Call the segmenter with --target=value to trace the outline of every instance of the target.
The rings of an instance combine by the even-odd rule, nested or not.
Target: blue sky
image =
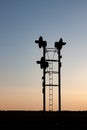
[[[34,41],[40,37],[38,36],[43,36],[44,40],[48,41],[48,47],[54,47],[54,42],[59,40],[62,37],[67,44],[62,51],[63,56],[62,61],[62,101],[62,109],[78,110],[82,110],[87,109],[87,99],[86,92],[87,80],[86,82],[87,72],[86,68],[87,66],[87,62],[86,58],[87,52],[87,28],[86,30],[87,24],[87,0],[0,0],[0,95],[1,109],[16,109],[37,110],[42,109],[42,91],[41,84],[42,86],[41,80],[42,72],[40,69],[39,65],[36,64],[36,61],[39,60],[42,54],[42,49],[40,50]]]

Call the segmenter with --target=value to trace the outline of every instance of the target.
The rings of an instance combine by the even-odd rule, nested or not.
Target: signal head
[[[35,44],[36,42],[39,46],[39,48],[44,47],[48,46],[47,45],[47,42],[45,41],[43,41],[42,35],[41,37],[40,35],[39,40],[35,40]]]
[[[61,47],[67,43],[62,41],[64,40],[61,38],[60,38],[59,42],[55,42],[55,47],[59,50],[63,48]]]
[[[42,69],[46,69],[48,66],[48,62],[46,62],[44,57],[41,57],[41,60],[36,62],[38,64],[40,64],[40,68]]]

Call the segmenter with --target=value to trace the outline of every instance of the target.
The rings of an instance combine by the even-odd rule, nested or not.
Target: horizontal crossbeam
[[[60,85],[52,84],[45,84],[45,86],[58,86]]]
[[[58,74],[58,71],[46,71],[46,73],[49,73]]]
[[[58,62],[58,60],[48,59],[45,60],[47,61]]]

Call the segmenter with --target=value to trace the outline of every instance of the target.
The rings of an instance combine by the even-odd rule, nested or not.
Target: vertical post
[[[58,74],[59,72],[58,76],[58,80],[59,86],[58,84],[59,90],[58,88],[59,92],[59,101],[58,99],[59,103],[59,111],[61,111],[61,60],[60,60],[62,57],[60,53],[60,52],[62,48],[62,46],[66,44],[65,41],[64,43],[62,38],[60,38],[59,42],[55,42],[55,47],[57,48],[58,52]]]
[[[60,49],[58,49],[58,74],[59,72],[58,76],[58,80],[59,86],[58,85],[59,89],[58,91],[59,93],[59,111],[61,111],[61,60],[60,62],[61,57],[60,53]]]
[[[48,62],[45,61],[45,56],[47,43],[46,41],[43,41],[42,35],[41,37],[40,35],[39,40],[35,40],[35,44],[36,42],[39,46],[39,48],[43,47],[43,58],[42,56],[41,61],[37,61],[37,64],[40,64],[41,69],[43,69],[43,78],[42,76],[43,82],[43,111],[46,111],[46,96],[45,92],[46,92],[45,88],[46,84],[45,86],[45,78],[46,80],[45,76],[45,72],[46,74],[45,70],[48,66]]]
[[[45,75],[45,70],[46,68],[44,66],[43,71],[43,78],[44,76],[43,81],[43,110],[45,113],[46,109],[46,93],[45,84],[46,80]],[[43,50],[43,56],[45,60],[45,57],[46,47],[44,45]]]

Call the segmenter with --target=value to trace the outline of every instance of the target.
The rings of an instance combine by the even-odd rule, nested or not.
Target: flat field
[[[22,129],[27,130],[38,129],[51,130],[49,129],[58,130],[78,130],[82,129],[82,130],[86,129],[87,130],[87,111],[67,111],[55,112],[51,112],[35,111],[0,111],[0,130],[7,129],[7,128],[12,130],[13,129]]]

